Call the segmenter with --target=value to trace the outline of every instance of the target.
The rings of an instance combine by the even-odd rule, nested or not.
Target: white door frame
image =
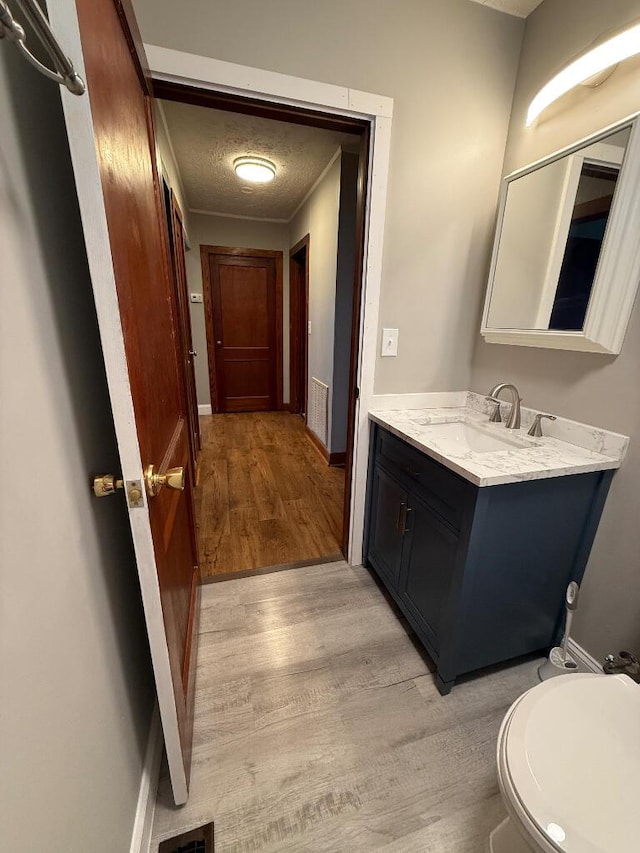
[[[145,43],[145,50],[152,75],[156,79],[321,111],[364,119],[370,122],[371,131],[367,201],[365,213],[365,238],[361,305],[359,352],[356,383],[360,393],[356,401],[348,559],[350,565],[359,565],[362,561],[365,504],[369,446],[369,429],[368,414],[372,403],[378,335],[378,321],[381,286],[383,243],[390,151],[393,99],[343,87],[249,67]]]

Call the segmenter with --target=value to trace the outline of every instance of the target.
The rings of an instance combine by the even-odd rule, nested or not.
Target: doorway
[[[186,269],[196,349],[207,353],[197,364],[202,443],[196,499],[202,575],[207,579],[340,558],[348,545],[350,486],[355,405],[369,123],[343,117],[320,117],[305,111],[157,82],[153,88],[161,110],[158,132],[167,136],[166,157],[175,160],[172,171],[186,201],[191,250]],[[271,187],[253,186],[238,180],[232,167],[238,154],[270,154],[276,176]]]

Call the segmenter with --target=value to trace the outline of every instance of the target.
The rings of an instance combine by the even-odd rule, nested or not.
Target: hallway
[[[340,557],[345,472],[343,468],[329,467],[306,435],[303,419],[285,412],[261,412],[204,416],[200,418],[202,440],[197,495],[197,521],[201,571],[204,578],[322,558],[329,560]]]
[[[216,853],[337,853],[382,850],[392,853],[477,853],[484,848],[489,831],[505,816],[495,773],[495,744],[501,719],[513,700],[536,682],[537,659],[484,673],[482,678],[463,680],[447,698],[438,695],[426,656],[421,655],[368,571],[341,562],[203,586],[198,660],[191,789],[188,804],[178,809],[173,804],[165,763],[158,794],[151,850],[155,853],[159,841],[214,820]]]

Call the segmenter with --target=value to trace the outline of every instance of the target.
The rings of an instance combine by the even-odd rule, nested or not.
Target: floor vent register
[[[214,853],[214,823],[207,824],[164,841],[159,846],[158,853]]]

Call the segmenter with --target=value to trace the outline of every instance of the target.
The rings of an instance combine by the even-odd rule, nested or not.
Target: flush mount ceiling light
[[[242,179],[254,183],[267,183],[273,180],[276,175],[276,168],[275,164],[266,158],[247,156],[236,158],[233,164],[234,170],[237,176]]]
[[[624,31],[609,38],[574,61],[555,76],[542,88],[531,102],[526,119],[526,127],[530,126],[544,110],[563,95],[576,86],[595,77],[615,65],[640,53],[640,21]]]

